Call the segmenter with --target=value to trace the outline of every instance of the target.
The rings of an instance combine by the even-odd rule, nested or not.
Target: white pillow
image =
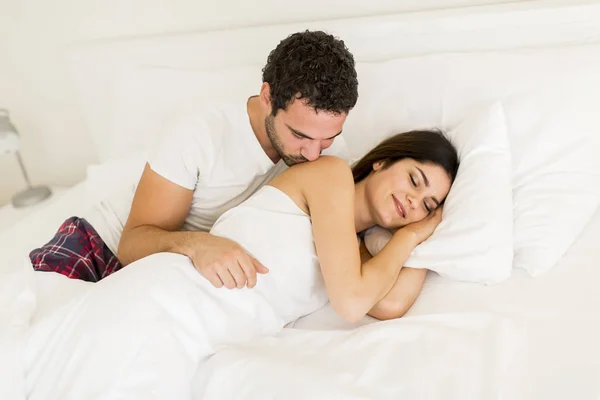
[[[514,95],[504,102],[513,158],[514,177],[513,182],[515,238],[514,249],[514,266],[525,270],[532,276],[539,276],[553,267],[573,243],[600,204],[600,128],[598,124],[598,107],[600,103],[600,78],[595,70],[550,80],[536,90]]]
[[[236,100],[241,104],[250,96],[258,93],[262,82],[261,67],[250,65],[215,71],[192,69],[179,69],[152,67],[134,68],[125,73],[113,87],[108,115],[106,140],[110,142],[109,146],[112,157],[120,157],[134,151],[147,149],[158,136],[169,119],[187,109],[199,109],[217,103],[235,104]]]
[[[92,164],[87,167],[85,185],[87,200],[88,204],[94,204],[111,197],[116,194],[128,193],[132,194],[136,188],[146,163],[146,151],[133,151],[127,156],[114,157],[100,164]]]
[[[127,176],[141,174],[138,159],[146,160],[145,154],[152,143],[164,132],[163,127],[176,115],[184,113],[188,110],[194,113],[216,103],[223,104],[229,107],[239,108],[250,96],[258,94],[262,83],[261,66],[241,66],[218,71],[213,71],[194,69],[179,69],[152,67],[131,69],[113,88],[112,99],[107,123],[109,133],[106,138],[110,143],[112,157],[98,170],[107,171],[103,175],[110,176],[111,169],[124,167]],[[348,149],[343,137],[339,137],[323,154],[335,155],[347,159]]]
[[[405,265],[414,268],[427,268],[451,279],[489,284],[499,283],[509,277],[512,269],[513,243],[511,164],[511,156],[507,138],[505,119],[502,104],[496,103],[486,111],[469,118],[448,133],[448,137],[457,149],[460,161],[458,174],[445,202],[442,221],[432,236],[414,250]],[[392,236],[384,228],[374,227],[365,233],[365,243],[371,254],[376,255]]]

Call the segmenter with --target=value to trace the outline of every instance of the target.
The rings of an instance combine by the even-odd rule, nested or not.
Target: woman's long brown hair
[[[409,132],[397,134],[385,139],[354,164],[352,168],[355,183],[360,181],[367,177],[373,169],[373,165],[378,162],[383,162],[382,168],[387,168],[396,162],[405,158],[410,158],[423,163],[432,163],[441,166],[448,174],[452,183],[457,175],[459,163],[457,151],[444,134],[436,130],[415,130]]]

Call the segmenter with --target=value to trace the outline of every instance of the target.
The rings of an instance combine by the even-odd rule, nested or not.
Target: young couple
[[[380,319],[401,317],[419,295],[426,271],[402,267],[414,248],[432,234],[441,219],[441,208],[459,168],[456,150],[442,134],[430,131],[415,131],[391,136],[350,167],[333,145],[358,97],[354,58],[341,40],[320,31],[305,31],[288,36],[268,55],[259,94],[233,105],[217,106],[199,113],[182,116],[170,124],[165,135],[150,154],[129,211],[108,202],[85,218],[69,218],[49,243],[29,255],[35,270],[56,272],[102,285],[106,277],[122,268],[144,275],[144,260],[159,256],[166,263],[179,252],[207,282],[203,290],[235,295],[235,288],[263,293],[284,322],[312,312],[329,300],[336,313],[350,321],[356,321],[368,314]],[[397,230],[389,244],[372,258],[356,235],[375,225]]]

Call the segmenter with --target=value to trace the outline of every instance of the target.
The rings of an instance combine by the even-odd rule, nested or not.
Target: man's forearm
[[[205,232],[188,232],[182,231],[170,232],[154,226],[144,225],[124,231],[119,244],[118,253],[118,259],[124,266],[144,257],[154,254],[164,252],[168,252],[182,254],[191,257],[191,254],[194,249],[194,244],[198,244],[204,237],[210,235]]]

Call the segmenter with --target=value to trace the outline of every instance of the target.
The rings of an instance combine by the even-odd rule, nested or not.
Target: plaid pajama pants
[[[35,271],[57,272],[71,278],[92,282],[96,282],[119,270],[122,266],[117,258],[106,245],[92,226],[85,219],[73,217],[66,220],[61,226],[53,238],[45,245],[30,252],[29,256]]]

